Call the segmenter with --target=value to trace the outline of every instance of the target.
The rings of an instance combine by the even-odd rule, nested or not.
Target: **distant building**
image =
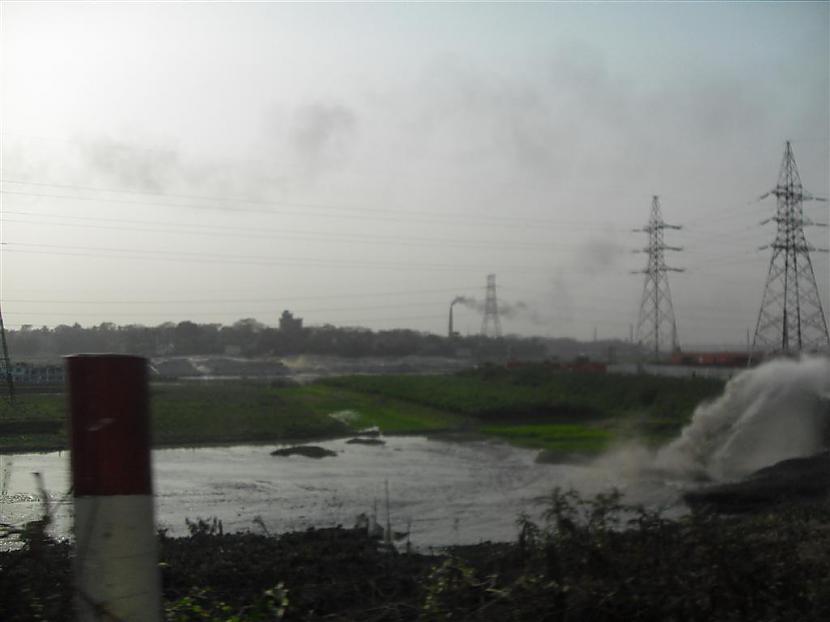
[[[303,322],[302,318],[295,318],[291,312],[285,309],[279,319],[279,331],[286,333],[294,333],[301,332],[303,327]]]
[[[62,384],[64,381],[64,368],[60,365],[34,365],[22,362],[12,364],[11,375],[14,383],[22,385],[27,384]],[[5,370],[0,367],[0,373],[5,374]]]

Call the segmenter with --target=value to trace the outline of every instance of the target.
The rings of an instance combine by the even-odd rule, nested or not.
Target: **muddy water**
[[[522,510],[536,517],[542,509],[537,499],[557,486],[572,487],[588,495],[618,486],[631,502],[670,506],[677,501],[677,491],[659,482],[628,481],[616,472],[588,466],[535,464],[535,452],[492,442],[456,443],[416,437],[387,437],[383,447],[347,444],[345,439],[322,442],[321,446],[337,452],[336,458],[271,457],[272,446],[243,446],[189,449],[161,449],[153,452],[158,525],[177,535],[187,533],[185,519],[218,517],[226,530],[260,530],[259,520],[271,533],[341,524],[352,527],[358,514],[377,514],[379,523],[386,524],[385,482],[389,482],[388,510],[393,531],[406,531],[410,525],[413,544],[423,547],[515,538],[515,519]],[[56,517],[55,533],[65,536],[71,528],[71,500],[65,495],[68,488],[68,453],[24,454],[2,457],[7,492],[0,499],[0,522],[19,524],[37,517],[42,508],[34,472],[41,473]]]

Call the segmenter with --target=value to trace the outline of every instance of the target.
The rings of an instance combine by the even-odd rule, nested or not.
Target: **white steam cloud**
[[[830,358],[805,358],[800,360],[775,360],[739,374],[726,385],[724,393],[714,401],[698,405],[691,422],[682,432],[680,437],[659,451],[655,459],[655,467],[684,476],[704,475],[719,480],[740,478],[758,469],[786,459],[814,454],[826,448],[830,423]]]
[[[656,451],[635,442],[616,447],[598,459],[594,464],[607,471],[624,474],[628,479],[639,481],[663,480],[684,481],[711,480],[715,481],[738,480],[758,470],[786,459],[809,456],[830,448],[830,358],[811,357],[798,360],[775,360],[742,372],[727,383],[722,396],[697,406],[691,421],[674,441]]]

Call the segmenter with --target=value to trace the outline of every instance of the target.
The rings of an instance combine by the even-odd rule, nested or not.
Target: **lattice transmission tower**
[[[677,327],[667,273],[672,272],[682,272],[683,269],[670,267],[665,264],[665,251],[681,251],[681,247],[669,246],[664,243],[664,229],[681,229],[680,226],[667,224],[663,220],[658,196],[654,195],[652,201],[650,217],[647,226],[633,231],[647,233],[649,237],[648,247],[634,251],[648,254],[647,264],[644,270],[632,271],[636,274],[645,274],[645,279],[638,318],[636,337],[640,346],[649,351],[657,358],[667,345],[672,352],[678,349]]]
[[[484,337],[501,337],[502,333],[499,315],[496,291],[496,278],[493,273],[487,276],[486,296],[484,306],[484,310],[481,333]]]
[[[13,378],[12,374],[11,363],[8,352],[5,330],[2,317],[2,311],[0,308],[0,343],[2,359],[0,359],[0,365],[2,365],[4,378],[6,385],[8,398],[10,402],[14,402],[15,395]]]
[[[792,354],[830,349],[830,339],[810,256],[811,251],[827,252],[827,249],[817,249],[806,241],[804,226],[817,225],[803,215],[803,201],[824,200],[804,192],[790,142],[787,140],[777,185],[772,190],[761,196],[759,200],[771,195],[777,198],[776,214],[762,223],[777,222],[777,232],[773,242],[760,249],[771,248],[772,254],[751,350],[751,359],[763,354]]]

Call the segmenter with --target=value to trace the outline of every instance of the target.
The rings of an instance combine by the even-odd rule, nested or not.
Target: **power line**
[[[78,227],[86,229],[147,232],[156,232],[174,235],[200,235],[212,237],[236,237],[252,239],[264,239],[315,240],[325,242],[352,242],[362,244],[375,244],[399,246],[403,245],[412,246],[470,248],[492,249],[494,245],[503,250],[551,249],[549,244],[526,242],[485,241],[465,240],[460,241],[447,238],[431,238],[419,237],[405,238],[382,235],[371,236],[365,235],[336,235],[310,231],[260,228],[256,229],[240,227],[166,222],[162,223],[150,221],[88,217],[3,210],[3,214],[30,215],[40,217],[70,219],[84,221],[83,223],[45,222],[4,218],[0,219],[1,222],[64,227]],[[87,222],[106,222],[143,225],[151,225],[147,228],[110,226],[90,224]],[[182,228],[178,230],[161,228],[157,225]],[[242,233],[230,233],[225,229],[231,229]]]
[[[415,270],[480,271],[480,266],[452,264],[416,264],[400,262],[384,262],[380,263],[359,261],[325,260],[310,258],[278,258],[250,256],[218,255],[203,253],[186,253],[178,251],[150,251],[138,249],[127,249],[20,243],[16,242],[4,242],[5,251],[10,252],[47,255],[52,256],[102,256],[114,258],[165,261],[274,266],[295,266],[335,268],[347,268],[358,267],[376,269]],[[506,269],[527,271],[538,269],[533,266],[507,266]],[[75,252],[27,250],[29,248],[64,249]],[[15,248],[19,246],[28,248]]]
[[[122,259],[153,261],[174,261],[180,263],[218,263],[234,265],[283,266],[298,266],[345,269],[353,267],[382,270],[427,270],[453,272],[475,271],[480,273],[480,266],[475,265],[451,263],[439,264],[414,264],[410,262],[380,262],[337,260],[326,260],[314,258],[277,258],[264,256],[220,255],[204,253],[188,253],[180,251],[171,251],[59,245],[12,242],[3,242],[2,246],[5,252],[53,256],[86,257],[106,257]],[[547,272],[539,266],[515,265],[504,265],[501,270],[521,272]],[[51,249],[49,250],[30,250],[32,249]]]
[[[400,237],[355,235],[336,235],[304,230],[293,230],[260,228],[256,229],[242,227],[166,222],[161,223],[154,221],[78,216],[17,210],[4,210],[4,214],[25,215],[48,218],[57,218],[77,220],[85,222],[108,222],[122,224],[149,225],[151,228],[130,228],[58,222],[41,222],[4,218],[2,222],[67,227],[82,227],[86,229],[121,230],[148,232],[157,232],[174,235],[192,235],[214,237],[235,237],[255,239],[272,239],[276,237],[283,239],[312,240],[331,242],[335,241],[396,246],[452,247],[461,249],[472,248],[492,249],[495,245],[501,250],[513,250],[520,251],[532,249],[567,252],[567,248],[581,248],[579,244],[564,245],[559,242],[553,250],[547,243],[493,241],[457,240],[446,238],[413,237],[409,238]],[[734,248],[735,232],[722,231],[718,233],[699,233],[695,235],[705,241],[692,253],[704,253],[707,246],[721,246],[717,243],[706,245],[714,239],[727,239]],[[158,225],[183,228],[180,230],[165,230]],[[738,231],[756,231],[755,227],[749,227]],[[241,233],[228,233],[227,228]],[[270,235],[257,235],[266,231]]]
[[[429,302],[375,305],[355,307],[301,308],[295,310],[296,313],[308,314],[330,312],[359,311],[383,309],[389,309],[432,306],[439,307],[446,301],[442,300]],[[188,316],[209,316],[228,315],[228,310],[222,311],[188,311]],[[27,312],[9,312],[7,315],[21,315],[44,316],[55,315],[54,312]],[[170,312],[153,312],[141,311],[140,316],[169,316]],[[72,316],[101,316],[101,311],[96,312],[72,312]],[[136,316],[134,312],[107,312],[107,316]]]
[[[345,318],[339,322],[368,322],[372,322],[418,320],[426,320],[443,319],[446,317],[442,314],[437,315],[427,315],[405,316],[398,315],[394,316],[374,317]],[[44,315],[49,315],[52,317],[76,318],[77,314],[70,315],[54,314],[41,314]],[[218,313],[210,315],[213,317],[228,317],[228,313]],[[27,324],[16,324],[17,327],[25,326]],[[13,313],[11,315],[22,315]],[[170,317],[171,313],[166,315]],[[248,318],[239,318],[243,320]],[[162,324],[167,323],[162,321]]]
[[[282,208],[301,208],[305,210],[319,210],[327,213],[315,216],[396,221],[408,219],[423,222],[436,222],[468,225],[475,222],[483,225],[516,228],[525,228],[529,226],[566,226],[608,230],[613,228],[607,222],[600,226],[590,221],[567,221],[517,216],[509,218],[489,217],[467,212],[433,212],[421,210],[407,210],[384,208],[356,207],[294,202],[279,202],[240,198],[211,197],[203,195],[171,194],[155,192],[101,188],[68,184],[57,184],[7,179],[0,179],[4,183],[103,192],[203,201],[211,201],[225,204],[236,203]],[[202,205],[190,203],[153,202],[73,195],[41,193],[23,191],[1,190],[3,194],[67,200],[75,200],[150,206],[266,214],[301,214],[305,216],[314,215],[307,212],[294,212],[215,205]],[[378,216],[336,214],[338,212],[374,213]],[[623,230],[623,225],[617,224],[618,229]],[[390,213],[395,214],[393,218],[388,217]]]
[[[379,296],[387,296],[440,293],[456,293],[470,289],[462,287],[455,288],[380,292],[369,292],[348,294],[304,296],[299,297],[263,298],[246,298],[223,299],[211,298],[191,299],[133,300],[91,299],[77,300],[55,299],[15,299],[5,298],[6,302],[51,304],[60,303],[83,304],[196,304],[228,302],[237,302],[242,303],[255,302],[267,303],[294,302],[308,300],[349,298],[367,298]]]

